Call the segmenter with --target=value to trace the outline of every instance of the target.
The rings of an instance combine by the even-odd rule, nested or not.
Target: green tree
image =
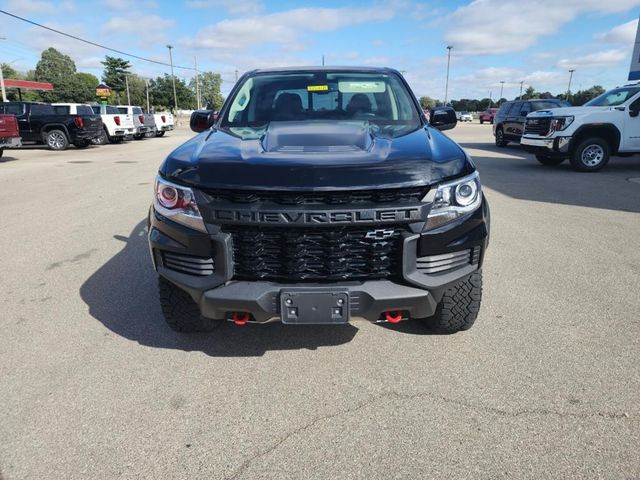
[[[569,96],[569,100],[572,105],[576,106],[580,106],[592,99],[600,95],[606,91],[601,85],[595,85],[588,89],[584,90],[580,90]]]
[[[170,75],[165,74],[163,77],[159,77],[150,81],[150,91],[151,103],[156,107],[173,109],[174,103],[173,89],[172,80]],[[176,78],[175,83],[178,108],[183,109],[192,109],[196,107],[195,92],[189,88],[184,80]]]
[[[210,72],[203,72],[199,74],[199,84],[201,99],[208,109],[219,111],[224,103],[224,97],[221,93],[222,78],[220,74],[208,71]],[[195,76],[193,77],[189,83],[189,88],[193,91],[195,96],[196,90]]]
[[[105,61],[101,62],[104,66],[102,81],[108,85],[112,90],[114,97],[114,103],[126,103],[126,76],[131,74],[130,72],[131,66],[130,62],[118,57],[112,57],[106,54]]]
[[[419,102],[423,109],[431,109],[435,107],[437,103],[438,102],[434,99],[428,96],[422,96],[419,98]]]
[[[540,98],[540,95],[538,91],[537,93],[533,86],[528,86],[523,96],[524,99],[536,99]]]
[[[54,90],[50,92],[40,92],[41,99],[47,102],[64,102],[74,98],[74,90],[77,85],[75,81],[76,67],[72,59],[53,48],[50,48],[42,52],[40,61],[37,63],[34,74],[34,80],[42,82],[48,82],[53,84]]]
[[[99,82],[98,78],[90,73],[79,72],[74,75],[72,84],[74,85],[73,97],[68,99],[71,101],[82,103],[88,102],[96,100],[95,90]]]

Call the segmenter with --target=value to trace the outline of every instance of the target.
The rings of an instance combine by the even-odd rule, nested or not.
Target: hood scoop
[[[262,146],[266,152],[297,153],[344,153],[368,151],[374,145],[368,122],[356,121],[308,121],[302,122],[276,121],[270,123],[261,140]]]

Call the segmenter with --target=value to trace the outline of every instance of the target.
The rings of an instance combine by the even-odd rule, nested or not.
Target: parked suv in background
[[[636,83],[611,90],[579,107],[557,108],[532,113],[527,118],[522,144],[525,149],[535,154],[538,161],[546,165],[558,165],[569,157],[572,167],[579,171],[598,171],[606,165],[611,155],[628,155],[640,153],[640,84]]]
[[[520,142],[523,133],[525,121],[528,114],[535,111],[544,110],[561,107],[570,107],[571,105],[566,101],[558,99],[534,99],[530,100],[521,100],[505,102],[499,109],[494,117],[493,131],[496,146],[505,147],[511,141]]]
[[[434,109],[429,123],[405,80],[395,69],[311,67],[298,69],[257,70],[245,74],[235,85],[212,129],[213,111],[197,111],[192,114],[192,129],[201,133],[171,152],[159,168],[149,220],[149,240],[153,263],[158,273],[160,303],[168,325],[178,331],[208,330],[218,321],[230,320],[236,323],[279,321],[288,324],[344,324],[355,316],[374,322],[396,323],[409,318],[422,319],[438,329],[450,333],[471,328],[480,308],[482,278],[481,269],[489,234],[489,212],[475,164],[460,146],[436,129],[456,126],[455,112],[451,108]]]
[[[482,124],[486,122],[493,124],[495,115],[498,110],[498,108],[488,108],[488,109],[480,113],[479,116],[480,123]]]

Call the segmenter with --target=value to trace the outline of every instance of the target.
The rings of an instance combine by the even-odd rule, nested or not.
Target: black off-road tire
[[[481,118],[478,120],[480,120],[480,124],[483,124],[484,122],[485,121]]]
[[[564,163],[565,158],[552,157],[538,154],[534,155],[538,161],[539,162],[544,165],[549,166],[555,166],[560,165],[563,161]]]
[[[65,131],[54,129],[50,130],[44,134],[44,143],[52,150],[57,151],[61,151],[66,150],[69,146],[69,141]]]
[[[500,147],[504,147],[508,144],[508,140],[505,140],[504,136],[504,132],[502,127],[498,127],[496,130],[495,138],[495,142],[496,146]]]
[[[573,151],[570,158],[570,163],[575,170],[582,172],[593,172],[601,170],[609,161],[611,153],[611,147],[605,139],[598,137],[591,137],[585,139],[579,143]],[[591,159],[587,153],[591,148],[601,159],[596,163],[595,155]]]
[[[171,329],[178,332],[189,333],[211,331],[220,326],[224,320],[215,320],[206,318],[201,316],[197,305],[189,294],[164,278],[159,276],[158,287],[161,307],[165,320]]]
[[[156,133],[156,137],[160,137],[164,136],[165,132],[166,131],[159,131]]]
[[[424,319],[425,323],[431,328],[443,333],[454,333],[471,328],[477,318],[480,307],[482,294],[482,271],[480,270],[471,275],[466,279],[458,283],[447,289],[437,307],[435,314],[431,317]]]

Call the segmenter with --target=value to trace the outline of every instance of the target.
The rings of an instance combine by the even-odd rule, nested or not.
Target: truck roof
[[[359,72],[364,73],[391,73],[400,74],[397,70],[391,68],[385,67],[357,66],[294,66],[290,67],[283,67],[260,69],[259,68],[246,73],[270,73],[293,72],[302,72],[300,73],[323,71]]]

